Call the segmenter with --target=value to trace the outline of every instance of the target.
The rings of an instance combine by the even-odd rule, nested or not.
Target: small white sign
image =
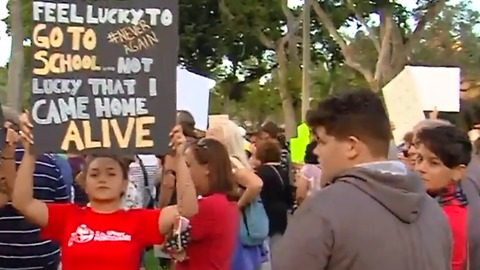
[[[209,100],[210,94],[210,90],[215,86],[216,82],[213,80],[190,72],[182,68],[178,67],[177,70],[177,110],[185,110],[190,112],[194,118],[196,123],[195,128],[205,131],[207,127],[208,123]]]
[[[442,112],[460,112],[460,68],[454,67],[435,67],[413,66],[406,66],[403,72],[407,72],[409,79],[408,84],[415,89],[418,94],[424,111],[432,111],[436,109]]]
[[[394,139],[397,145],[403,142],[403,137],[407,132],[411,131],[414,125],[425,119],[425,117],[418,94],[409,82],[409,74],[402,72],[389,82],[382,90],[389,117],[395,128],[393,132]]]
[[[218,125],[222,125],[226,122],[229,121],[229,115],[227,114],[219,114],[215,115],[209,115],[208,119],[208,123],[209,127],[212,127]]]

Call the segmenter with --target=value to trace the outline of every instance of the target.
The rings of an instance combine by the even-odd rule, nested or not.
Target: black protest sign
[[[169,131],[175,123],[176,105],[176,72],[178,49],[178,0],[164,0],[160,1],[144,0],[129,1],[115,0],[71,0],[51,1],[33,1],[33,29],[32,38],[33,60],[32,97],[31,112],[36,151],[45,152],[68,151],[98,152],[107,151],[119,154],[130,153],[151,153],[162,154],[168,151]]]

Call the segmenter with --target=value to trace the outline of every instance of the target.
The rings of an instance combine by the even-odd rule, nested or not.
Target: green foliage
[[[436,19],[429,24],[424,32],[420,44],[414,48],[412,60],[413,64],[420,64],[436,66],[457,66],[462,68],[462,75],[467,79],[479,80],[480,76],[480,34],[474,30],[480,25],[480,11],[472,9],[471,1],[462,1],[455,5],[448,5]]]
[[[240,36],[246,36],[249,38],[253,38],[258,40],[257,35],[259,31],[263,31],[270,39],[277,40],[282,36],[284,31],[282,28],[286,23],[286,19],[281,8],[281,1],[277,0],[266,0],[262,1],[250,0],[223,0],[224,7],[223,18],[226,26],[236,32]]]

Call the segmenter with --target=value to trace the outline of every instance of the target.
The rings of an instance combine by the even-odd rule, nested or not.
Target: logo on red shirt
[[[109,230],[105,232],[99,231],[94,231],[92,230],[84,224],[78,226],[76,230],[72,232],[68,242],[69,247],[75,243],[80,244],[87,243],[91,241],[97,241],[101,242],[108,241],[126,241],[131,242],[131,235],[127,234],[124,232],[120,232]]]

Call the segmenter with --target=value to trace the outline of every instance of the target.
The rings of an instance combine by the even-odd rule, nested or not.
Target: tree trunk
[[[278,66],[279,91],[281,100],[284,117],[285,127],[285,135],[288,140],[296,135],[296,122],[295,111],[293,105],[293,100],[288,88],[288,63],[285,51],[285,47],[282,44],[276,47],[276,54]]]
[[[21,0],[10,0],[11,6],[10,14],[12,22],[11,24],[12,48],[10,60],[8,68],[8,80],[7,95],[8,105],[19,112],[22,108],[22,85],[24,62],[23,40],[22,13],[21,14],[22,7]]]
[[[398,27],[394,21],[392,12],[394,8],[392,3],[380,10],[380,33],[379,37],[375,35],[374,31],[366,24],[358,10],[355,10],[355,6],[352,1],[347,0],[347,4],[354,13],[363,27],[367,28],[369,38],[372,40],[378,52],[378,58],[375,69],[373,71],[366,65],[357,61],[356,56],[357,54],[341,35],[333,22],[330,14],[325,11],[317,1],[312,1],[313,10],[324,27],[339,46],[345,59],[345,64],[363,75],[373,91],[378,92],[382,87],[399,73],[407,62],[412,48],[420,39],[426,25],[436,17],[444,7],[447,0],[438,0],[434,1],[429,5],[424,14],[418,21],[417,25],[406,41],[402,40]]]
[[[305,0],[304,4],[303,19],[302,48],[303,46],[302,55],[303,64],[302,77],[302,85],[301,108],[301,118],[302,122],[306,122],[306,116],[307,112],[310,108],[311,89],[310,72],[311,63],[310,44],[310,13],[311,9],[310,0]]]

